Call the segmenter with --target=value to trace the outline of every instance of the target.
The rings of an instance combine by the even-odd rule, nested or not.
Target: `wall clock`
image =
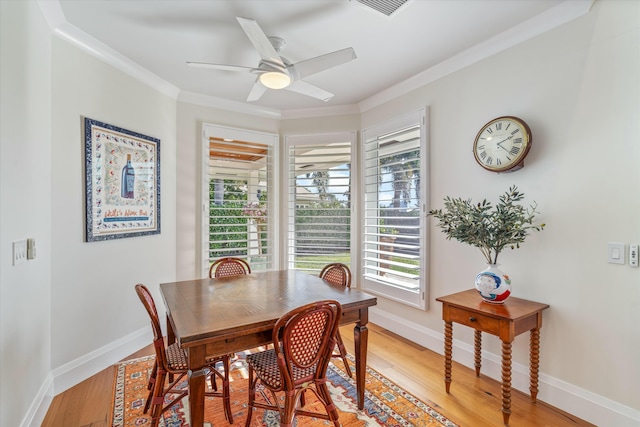
[[[489,171],[496,172],[514,171],[521,168],[524,163],[524,159],[527,155],[531,147],[532,139],[530,128],[523,120],[513,116],[502,116],[490,121],[482,127],[475,138],[473,150],[475,158],[479,165]]]

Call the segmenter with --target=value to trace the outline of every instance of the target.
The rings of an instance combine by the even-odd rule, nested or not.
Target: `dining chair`
[[[273,349],[246,355],[246,361],[248,368],[249,385],[247,409],[246,427],[250,427],[254,408],[279,411],[281,427],[292,427],[294,416],[309,416],[332,421],[336,427],[340,427],[338,411],[332,400],[327,384],[326,374],[332,351],[336,344],[335,335],[341,316],[341,306],[339,302],[331,300],[323,300],[296,308],[283,315],[275,324],[272,333]],[[325,413],[304,410],[304,404],[298,405],[302,392],[312,391],[324,407]],[[269,390],[272,399],[256,401],[256,389],[259,382],[264,390]],[[277,399],[279,391],[283,394],[282,399]],[[267,396],[263,390],[260,395]]]
[[[248,262],[244,259],[233,257],[226,257],[216,260],[211,266],[209,272],[209,277],[212,278],[229,277],[242,275],[251,273],[251,269]]]
[[[150,316],[154,338],[153,342],[156,355],[156,360],[148,384],[149,393],[145,403],[144,413],[146,414],[151,408],[151,427],[156,427],[163,413],[176,402],[188,395],[188,388],[177,388],[178,384],[188,372],[187,354],[176,342],[166,347],[155,303],[150,291],[142,284],[136,284],[135,290],[142,303]],[[206,396],[222,397],[225,416],[229,424],[233,423],[230,402],[230,388],[229,383],[230,355],[207,358],[205,372],[210,378],[212,391],[205,392]],[[215,379],[217,376],[222,382],[222,390],[218,391]],[[222,372],[215,367],[218,363],[222,364]],[[169,380],[167,385],[167,376],[175,378]],[[174,396],[167,401],[167,396]]]
[[[332,263],[325,266],[321,271],[319,277],[334,285],[350,288],[351,284],[351,272],[348,266],[342,263]],[[331,357],[339,358],[343,361],[347,374],[352,378],[353,376],[346,357],[347,353],[346,348],[341,337],[339,329],[337,330],[336,335],[337,346]]]

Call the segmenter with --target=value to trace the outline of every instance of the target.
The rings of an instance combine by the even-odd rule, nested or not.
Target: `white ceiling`
[[[592,0],[410,0],[395,13],[389,17],[354,0],[141,0],[131,1],[61,0],[57,2],[44,0],[39,2],[45,13],[55,3],[58,11],[57,32],[94,53],[107,46],[144,69],[176,89],[179,99],[203,94],[214,102],[283,112],[343,106],[363,106],[390,90],[409,91],[407,80],[417,82],[429,73],[445,73],[446,64],[454,70],[547,30],[588,11]],[[186,65],[186,61],[206,62],[254,67],[260,62],[258,54],[236,20],[237,15],[255,19],[267,35],[284,38],[287,44],[281,54],[293,63],[348,47],[354,47],[358,59],[309,77],[307,81],[334,94],[333,98],[326,102],[284,90],[269,90],[259,101],[249,104],[245,101],[255,79],[254,74],[193,68]]]

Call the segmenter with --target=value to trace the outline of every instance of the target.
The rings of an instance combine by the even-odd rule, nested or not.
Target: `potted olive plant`
[[[508,297],[511,291],[510,287],[511,281],[509,277],[498,269],[498,256],[506,247],[519,248],[531,231],[541,231],[546,224],[535,224],[534,220],[539,213],[535,202],[527,208],[517,202],[524,200],[524,194],[518,191],[517,186],[513,186],[499,198],[499,203],[495,205],[485,199],[481,202],[475,203],[468,199],[445,197],[444,202],[444,209],[429,210],[429,215],[439,219],[437,225],[450,241],[452,238],[480,249],[488,265],[486,270],[476,276],[476,287],[485,301],[502,303]]]

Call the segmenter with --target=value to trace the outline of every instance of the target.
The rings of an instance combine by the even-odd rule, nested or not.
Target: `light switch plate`
[[[27,240],[20,240],[12,242],[13,264],[15,266],[21,264],[25,262],[27,258]]]
[[[625,264],[625,243],[609,242],[608,245],[608,262],[615,264]]]

